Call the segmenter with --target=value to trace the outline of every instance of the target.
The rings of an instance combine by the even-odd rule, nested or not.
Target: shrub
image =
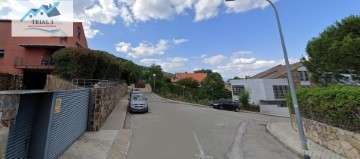
[[[85,78],[89,79],[93,78],[93,75],[96,67],[97,61],[97,55],[92,51],[88,49],[80,48],[65,48],[55,52],[52,56],[55,62],[55,73],[66,79],[70,80],[76,78]]]
[[[239,96],[239,100],[243,107],[248,107],[249,105],[250,94],[249,91],[245,90],[246,91],[242,91]]]
[[[95,51],[98,57],[97,59],[97,63],[93,78],[98,79],[117,79],[121,77],[122,69],[120,62],[120,61],[117,60],[115,56],[103,51]]]
[[[298,100],[301,116],[310,119],[314,120],[351,131],[355,131],[359,132],[360,128],[360,87],[352,86],[333,86],[329,87],[308,89],[310,88],[302,88],[297,90],[297,94]],[[293,105],[291,99],[291,97],[288,93],[287,97],[290,108],[293,113]]]

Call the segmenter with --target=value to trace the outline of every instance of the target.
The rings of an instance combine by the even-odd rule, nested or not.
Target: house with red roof
[[[205,79],[207,75],[204,73],[190,73],[186,72],[184,73],[176,73],[172,79],[171,77],[171,83],[175,84],[179,81],[186,78],[191,78],[195,80],[199,83],[199,87],[201,87],[201,83],[204,82]]]

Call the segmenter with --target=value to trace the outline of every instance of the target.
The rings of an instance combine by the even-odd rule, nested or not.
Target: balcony
[[[43,70],[51,70],[55,69],[55,65],[52,59],[50,58],[35,59],[31,59],[20,57],[15,57],[14,62],[14,67],[20,69]]]

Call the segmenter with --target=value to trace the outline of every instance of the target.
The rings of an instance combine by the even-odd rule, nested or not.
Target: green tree
[[[239,100],[242,105],[242,106],[247,107],[249,106],[250,95],[249,91],[245,90],[246,91],[242,91],[239,95]]]
[[[98,55],[93,51],[89,49],[81,48],[64,48],[55,52],[52,56],[55,62],[55,73],[66,79],[71,80],[76,78],[91,79],[92,79],[95,71],[96,70],[97,62]]]
[[[208,74],[203,83],[203,86],[202,86],[205,92],[208,96],[209,99],[217,100],[224,97],[225,93],[224,92],[225,83],[222,78],[220,74],[215,72],[215,73]]]
[[[148,69],[148,71],[146,73],[146,78],[151,85],[152,85],[152,89],[154,86],[153,87],[154,80],[154,76],[153,76],[155,73],[155,85],[156,89],[161,88],[164,80],[164,74],[160,65],[152,64]]]
[[[116,56],[112,55],[107,52],[103,51],[93,51],[98,55],[96,68],[94,74],[94,79],[119,79],[121,78],[122,68],[121,62],[117,60]]]
[[[360,30],[359,32],[360,24],[360,16],[356,16],[352,15],[326,28],[319,36],[312,39],[308,42],[306,49],[307,53],[309,57],[307,61],[304,57],[302,60],[304,60],[304,64],[311,73],[311,80],[316,83],[322,85],[326,85],[335,82],[339,82],[343,78],[341,74],[348,73],[355,74],[360,77]]]
[[[213,73],[213,71],[209,69],[200,69],[202,70],[197,70],[193,72],[196,73],[202,73],[209,74]]]
[[[199,84],[195,79],[191,78],[185,78],[180,80],[179,79],[178,84],[181,86],[183,86],[191,88],[196,88],[200,85]]]
[[[122,61],[122,65],[124,69],[122,72],[121,76],[126,80],[128,84],[134,83],[138,83],[141,79],[143,73],[141,67],[137,65],[134,63],[130,61]]]

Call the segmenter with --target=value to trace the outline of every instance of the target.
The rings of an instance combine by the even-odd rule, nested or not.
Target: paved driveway
[[[266,123],[277,121],[287,121],[291,119],[256,114],[217,110],[204,107],[200,107],[183,104],[160,99],[154,94],[148,93],[146,95],[149,99],[150,112],[145,114],[128,114],[125,127],[132,129],[133,133],[130,148],[128,152],[128,159],[244,159],[261,159],[265,158],[272,159],[287,159],[298,158],[295,154],[285,148],[274,138],[266,131]]]

